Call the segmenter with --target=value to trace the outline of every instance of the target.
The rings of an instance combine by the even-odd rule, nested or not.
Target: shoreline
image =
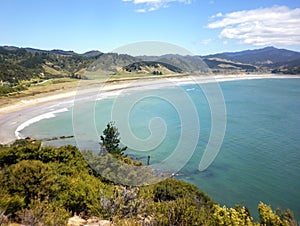
[[[159,81],[166,80],[173,82],[177,85],[185,84],[198,83],[221,82],[241,80],[256,79],[266,79],[270,78],[277,79],[300,78],[300,75],[286,75],[264,74],[238,74],[234,75],[204,75],[177,77],[148,78],[126,79],[118,81],[108,82],[99,81],[95,80],[95,84],[100,86],[97,88],[89,88],[86,83],[81,87],[84,89],[79,92],[86,93],[93,92],[98,89],[99,91],[108,92],[118,91],[120,90],[137,88],[142,87],[146,87],[150,85],[155,89],[169,85],[168,83],[160,84]],[[0,108],[0,116],[17,111],[49,102],[66,99],[67,98],[75,97],[78,90],[78,85],[76,90],[69,89],[65,92],[61,93],[61,90],[53,93],[49,92],[41,95],[27,97],[22,99],[20,98],[16,99],[17,103],[6,106]],[[134,87],[129,85],[133,83],[137,83]],[[152,86],[157,85],[157,87]]]
[[[54,93],[47,93],[43,95],[26,98],[28,100],[20,100],[15,104],[6,106],[0,109],[0,124],[3,129],[0,130],[0,144],[8,144],[12,142],[16,139],[15,132],[20,125],[37,116],[59,109],[72,107],[75,98],[88,98],[94,95],[98,96],[100,94],[104,96],[100,99],[116,95],[117,95],[123,90],[134,91],[143,89],[159,89],[159,88],[193,84],[199,84],[215,82],[221,82],[258,79],[285,79],[300,78],[300,75],[285,75],[263,74],[238,74],[234,75],[222,75],[194,76],[192,75],[183,77],[147,78],[140,78],[129,80],[124,79],[124,80],[109,82],[103,82],[95,81],[96,87],[89,87],[84,84],[77,87],[77,90],[68,90],[63,93],[58,92]]]

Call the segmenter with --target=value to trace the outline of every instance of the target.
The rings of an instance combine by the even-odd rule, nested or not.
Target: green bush
[[[105,179],[105,175],[120,181],[128,182],[135,180],[140,183],[151,180],[156,181],[158,177],[151,175],[151,169],[147,166],[136,166],[134,162],[127,157],[108,155],[98,156],[89,151],[81,153],[74,146],[66,146],[58,148],[48,147],[42,147],[39,142],[31,143],[25,140],[19,140],[10,146],[0,146],[0,221],[9,215],[11,221],[17,222],[27,225],[65,225],[69,217],[75,213],[87,216],[96,216],[102,219],[111,219],[115,225],[227,225],[297,225],[292,212],[279,210],[273,211],[270,206],[260,203],[258,207],[260,218],[260,223],[254,222],[247,208],[242,206],[238,206],[234,208],[221,207],[213,201],[196,187],[187,183],[170,178],[155,184],[140,187],[119,185]],[[85,157],[94,169],[100,168],[103,174],[99,176],[86,162]]]

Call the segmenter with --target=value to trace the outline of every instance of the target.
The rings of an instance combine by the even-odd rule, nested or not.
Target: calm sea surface
[[[257,206],[260,200],[275,207],[290,208],[295,214],[297,219],[300,220],[300,83],[300,79],[261,79],[259,80],[235,81],[219,83],[226,103],[227,119],[226,133],[220,151],[215,160],[205,172],[198,171],[198,165],[208,141],[211,129],[211,111],[207,100],[201,89],[195,85],[185,85],[180,88],[191,98],[197,111],[200,124],[200,133],[199,140],[192,157],[177,175],[177,178],[194,184],[211,196],[217,202],[231,206],[235,204],[241,204],[249,207],[253,216],[257,218]],[[80,136],[80,145],[82,149],[91,149],[96,152],[99,148],[99,137],[108,121],[113,120],[111,110],[114,103],[114,98],[90,102],[86,101],[76,104],[74,114],[72,107],[69,111],[56,114],[55,118],[45,119],[30,125],[20,132],[25,136],[31,136],[39,138],[72,135]],[[135,135],[142,140],[150,136],[149,123],[153,118],[158,117],[164,120],[167,130],[163,141],[153,150],[140,152],[130,149],[126,153],[145,162],[147,155],[151,155],[151,165],[167,158],[175,148],[180,139],[181,126],[191,126],[195,123],[191,120],[191,125],[181,125],[181,114],[179,108],[165,98],[161,98],[165,94],[172,91],[172,87],[164,89],[148,91],[144,98],[138,101],[130,108],[130,112],[121,112]],[[76,144],[76,139],[53,141],[51,145]],[[94,109],[95,117],[91,119],[91,105]],[[131,93],[125,93],[129,98]],[[74,122],[79,126],[73,127]],[[95,135],[94,130],[100,133]],[[91,130],[91,124],[95,127]]]

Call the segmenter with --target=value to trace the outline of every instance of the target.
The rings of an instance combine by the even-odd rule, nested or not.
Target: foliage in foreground
[[[117,185],[98,175],[89,166],[77,148],[72,146],[66,146],[58,148],[48,147],[41,147],[39,142],[33,144],[23,140],[18,140],[12,146],[0,146],[0,225],[9,222],[17,222],[27,225],[66,225],[69,217],[76,213],[86,217],[95,216],[112,221],[114,225],[296,225],[292,213],[288,211],[275,212],[267,205],[260,203],[258,207],[260,218],[260,223],[254,222],[246,207],[227,208],[214,203],[209,197],[194,186],[174,179],[168,179],[156,184],[140,187]]]

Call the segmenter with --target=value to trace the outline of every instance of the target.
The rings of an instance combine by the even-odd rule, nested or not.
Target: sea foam
[[[18,139],[20,139],[25,138],[21,135],[21,131],[25,128],[34,123],[38,122],[42,120],[56,117],[56,115],[54,114],[70,111],[66,108],[62,108],[62,109],[57,110],[40,115],[30,119],[26,121],[19,125],[15,131],[15,137]]]

